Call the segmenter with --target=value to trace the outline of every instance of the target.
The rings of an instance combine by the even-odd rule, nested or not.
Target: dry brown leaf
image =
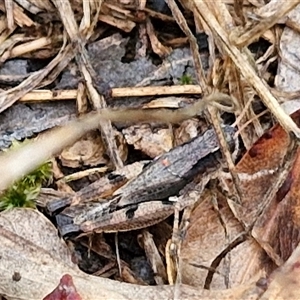
[[[134,145],[135,149],[141,150],[150,157],[154,158],[170,150],[173,146],[172,137],[170,129],[166,129],[160,128],[153,130],[150,125],[146,124],[141,125],[134,125],[127,128],[122,131],[126,140],[129,145]]]
[[[275,253],[284,261],[288,259],[294,250],[296,245],[300,240],[300,196],[299,192],[300,174],[300,151],[298,150],[297,156],[293,167],[285,181],[278,191],[272,202],[261,217],[257,222],[252,232],[253,235],[263,241],[268,243],[273,248]]]
[[[63,275],[68,274],[72,277],[74,285],[79,295],[85,300],[122,299],[120,300],[137,299],[143,299],[147,300],[160,299],[173,299],[173,286],[167,286],[155,287],[141,286],[137,287],[133,285],[88,275],[82,272],[72,263],[70,254],[63,241],[58,237],[56,228],[40,212],[30,209],[14,209],[0,214],[0,275],[1,281],[0,290],[0,294],[5,296],[8,300],[40,300],[55,289]],[[212,293],[208,291],[204,291],[186,286],[180,286],[180,294],[183,299],[199,300],[208,298],[213,299],[241,299],[246,293],[252,295],[254,300],[261,293],[261,289],[252,284],[250,285],[242,286],[237,289]]]
[[[99,164],[103,164],[107,163],[107,159],[104,158],[103,155],[105,153],[105,149],[101,139],[99,135],[95,133],[90,133],[85,136],[70,147],[64,149],[60,155],[61,162],[65,166],[73,168],[77,168],[83,165],[88,166],[94,166]]]
[[[1,260],[0,264],[1,276],[1,294],[5,295],[10,299],[41,299],[53,290],[64,273],[73,274],[79,272],[76,266],[72,263],[70,255],[62,240],[58,239],[57,232],[55,228],[42,214],[37,211],[29,209],[14,209],[0,213],[1,235]],[[17,283],[12,280],[13,276],[17,271],[20,275],[20,279]],[[33,270],[40,270],[36,274]]]
[[[226,278],[229,279],[229,287],[235,287],[247,283],[252,277],[257,279],[261,276],[265,275],[258,262],[261,255],[262,251],[254,242],[250,240],[242,244],[232,252],[230,261],[221,260],[220,265],[213,265],[212,262],[225,250],[229,243],[241,235],[243,229],[239,223],[235,218],[226,204],[226,199],[218,199],[221,213],[224,221],[227,232],[227,236],[224,228],[220,221],[220,217],[217,211],[215,211],[210,198],[207,199],[196,208],[190,219],[191,223],[181,249],[182,267],[182,281],[186,284],[214,289],[227,289]],[[208,279],[209,271],[211,271],[210,276],[214,274],[210,284],[208,286]],[[213,273],[215,267],[217,272]]]
[[[174,141],[176,146],[187,142],[198,135],[199,131],[200,124],[199,120],[195,119],[188,119],[190,120],[183,121],[178,128],[174,130]]]
[[[206,285],[210,280],[208,271],[204,269],[210,268],[212,277],[214,267],[218,266],[217,272],[213,275],[212,288],[225,288],[227,279],[229,286],[237,286],[256,276],[267,274],[274,270],[275,265],[270,259],[266,261],[267,255],[260,245],[250,238],[228,250],[229,254],[224,253],[218,265],[216,258],[227,246],[231,242],[244,232],[239,219],[247,226],[252,225],[257,219],[259,212],[262,208],[264,196],[277,176],[276,172],[284,156],[289,143],[288,134],[278,125],[261,137],[244,156],[235,168],[241,179],[241,188],[244,195],[242,205],[229,200],[231,211],[223,195],[217,195],[219,211],[217,211],[211,202],[212,198],[197,207],[191,218],[191,224],[182,248],[183,268],[184,283]],[[300,177],[299,168],[299,157],[295,163],[294,168],[270,205],[255,225],[252,233],[256,239],[271,249],[270,253],[277,255],[284,260],[289,257],[300,239],[298,215],[300,198],[296,187]],[[291,116],[298,125],[299,121],[300,110]],[[226,261],[224,257],[229,260],[226,267]],[[286,228],[284,224],[289,224]],[[215,260],[214,264],[210,263]]]
[[[300,296],[299,288],[298,288],[300,281],[300,274],[299,270],[300,262],[300,249],[299,244],[291,256],[287,261],[284,266],[275,271],[271,276],[267,285],[269,284],[267,291],[262,295],[261,300],[274,299],[284,299],[289,300],[298,299]]]
[[[58,237],[56,228],[40,212],[30,209],[15,209],[0,213],[0,238],[1,242],[0,253],[1,257],[0,264],[0,273],[1,281],[0,294],[5,295],[7,299],[26,299],[39,300],[52,292],[57,285],[61,277],[67,273],[71,276],[79,294],[85,299],[109,299],[113,298],[126,299],[113,291],[117,284],[112,281],[108,281],[105,285],[106,280],[87,275],[79,270],[72,262],[70,253],[63,241]]]
[[[108,163],[105,150],[102,140],[98,134],[94,132],[91,132],[71,146],[71,147],[64,149],[60,156],[61,161],[63,165],[69,167],[73,168],[77,168],[81,166],[93,166],[101,164],[105,164]],[[118,142],[120,156],[124,162],[127,158],[127,148],[123,136],[119,132],[115,130],[115,135]]]

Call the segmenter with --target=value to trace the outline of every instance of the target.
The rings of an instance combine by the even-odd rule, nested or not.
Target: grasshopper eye
[[[127,219],[133,219],[134,217],[135,211],[136,211],[138,207],[137,205],[133,205],[133,206],[129,208],[126,212],[126,215]]]

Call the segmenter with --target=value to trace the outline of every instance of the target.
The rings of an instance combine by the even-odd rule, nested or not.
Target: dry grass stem
[[[201,88],[197,85],[182,85],[178,86],[174,85],[175,86],[165,86],[143,87],[136,87],[114,88],[111,91],[111,95],[113,98],[128,97],[158,96],[169,95],[194,94],[202,94]],[[77,90],[57,90],[53,91],[49,90],[32,90],[22,97],[19,101],[22,102],[31,102],[54,101],[76,99],[78,92]]]
[[[268,3],[256,11],[257,16],[262,20],[249,25],[245,28],[241,30],[238,28],[231,33],[229,38],[230,38],[231,43],[238,47],[244,47],[259,39],[266,30],[270,28],[297,5],[300,3],[300,1],[292,1],[284,2],[280,0],[273,0]]]
[[[227,33],[220,25],[216,18],[208,8],[206,1],[200,0],[192,0],[195,8],[194,13],[195,15],[199,14],[203,18],[213,34],[219,47],[230,57],[237,67],[241,73],[244,79],[248,81],[260,97],[263,102],[277,119],[280,124],[288,131],[292,131],[300,139],[300,130],[291,118],[291,117],[286,114],[280,106],[276,98],[272,94],[267,86],[260,78],[255,71],[252,66],[249,62],[236,47],[231,44]]]

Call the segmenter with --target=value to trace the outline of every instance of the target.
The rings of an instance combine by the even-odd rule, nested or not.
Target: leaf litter
[[[0,214],[1,230],[0,264],[2,283],[0,293],[7,299],[88,299],[137,298],[242,299],[294,299],[298,297],[295,285],[298,281],[299,249],[298,179],[299,154],[289,130],[299,137],[299,111],[289,117],[284,111],[291,112],[298,96],[297,48],[298,30],[298,1],[282,6],[276,1],[262,2],[220,1],[215,6],[209,1],[181,2],[180,10],[174,1],[113,1],[89,2],[57,0],[40,3],[11,1],[1,5],[3,26],[0,79],[2,89],[0,93],[0,148],[7,148],[14,139],[32,138],[32,143],[21,150],[1,155],[3,170],[2,190],[51,156],[55,156],[54,184],[40,194],[36,204],[42,212],[26,208],[4,211]],[[217,157],[221,167],[216,171],[210,164],[202,176],[194,174],[193,181],[185,184],[183,190],[164,194],[167,184],[159,187],[160,192],[134,205],[128,200],[142,198],[133,182],[150,183],[140,179],[150,166],[136,165],[144,160],[152,160],[152,165],[161,163],[168,175],[179,181],[186,180],[179,169],[172,169],[173,161],[160,156],[192,144],[191,140],[204,133],[213,124],[224,156]],[[75,215],[88,219],[88,213],[99,207],[105,207],[97,213],[102,221],[107,219],[113,231],[122,231],[123,221],[127,232],[118,234],[118,240],[98,224],[94,231],[86,224],[63,239],[58,236],[58,229],[73,221]],[[218,128],[219,123],[236,125],[240,138],[239,147],[232,160]],[[129,188],[125,208],[118,209],[119,196]],[[208,38],[205,48],[198,38],[205,33]],[[173,207],[163,218],[158,217],[163,208]],[[149,221],[140,225],[138,216],[145,217],[148,213]],[[57,217],[55,227],[44,215]],[[27,68],[15,67],[20,57]],[[133,266],[138,257],[142,258],[137,271]],[[155,224],[175,212],[174,218]],[[190,107],[200,107],[202,111],[191,111]],[[197,106],[201,94],[204,104]],[[73,175],[74,181],[63,181]],[[88,114],[91,108],[99,113]],[[120,226],[111,225],[114,219]],[[228,105],[228,97],[235,105]],[[169,194],[174,198],[160,197]]]

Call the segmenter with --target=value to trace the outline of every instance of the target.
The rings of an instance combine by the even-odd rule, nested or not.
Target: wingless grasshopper
[[[169,197],[177,195],[182,188],[192,181],[195,175],[207,175],[220,168],[222,164],[222,156],[219,146],[217,135],[213,129],[209,129],[203,134],[182,145],[176,147],[155,159],[149,164],[144,169],[138,176],[119,189],[108,199],[101,199],[97,202],[85,204],[78,204],[67,208],[56,216],[60,230],[63,235],[76,231],[91,232],[108,232],[125,231],[143,228],[155,224],[171,215],[174,211],[174,202],[168,200]],[[235,145],[234,138],[235,129],[230,126],[224,126],[223,130],[225,137],[230,149],[233,150]],[[49,208],[53,211],[52,207],[56,203],[51,203]]]

